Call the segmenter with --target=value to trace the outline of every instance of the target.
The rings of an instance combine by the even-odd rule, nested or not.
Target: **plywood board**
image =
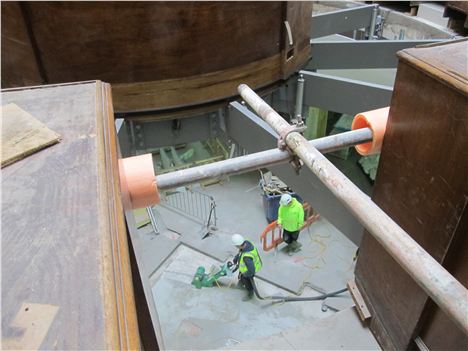
[[[9,14],[2,17],[2,59],[7,63],[2,80],[4,87],[16,86],[37,76],[50,83],[58,83],[99,79],[111,83],[115,92],[115,111],[120,112],[149,111],[195,105],[230,98],[237,94],[235,87],[242,82],[256,88],[265,87],[288,77],[310,58],[310,32],[312,2],[151,2],[92,2],[25,2],[2,6]],[[291,46],[285,28],[285,21],[290,25],[293,42]]]
[[[13,103],[2,106],[1,113],[2,129],[1,133],[2,139],[2,146],[1,167],[4,167],[28,156],[44,148],[59,142],[61,136],[50,129],[26,111],[22,109],[15,104]]]

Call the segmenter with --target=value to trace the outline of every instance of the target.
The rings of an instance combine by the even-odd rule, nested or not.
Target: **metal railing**
[[[157,221],[154,215],[153,209],[151,206],[146,208],[153,230],[156,234],[160,234],[160,230],[157,224]]]
[[[216,204],[214,198],[210,195],[197,190],[196,190],[185,187],[174,190],[166,191],[163,196],[161,204],[202,224],[208,228],[213,225],[217,226],[216,209]]]

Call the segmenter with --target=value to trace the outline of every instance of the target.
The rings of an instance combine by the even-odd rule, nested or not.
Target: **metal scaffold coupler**
[[[300,125],[291,125],[289,129],[288,129],[283,133],[280,136],[278,140],[278,148],[283,151],[288,151],[288,152],[291,156],[290,163],[291,165],[294,169],[297,175],[299,172],[302,166],[302,163],[299,157],[293,153],[287,145],[286,143],[286,139],[289,134],[293,132],[303,133],[302,132],[307,128],[302,124]]]

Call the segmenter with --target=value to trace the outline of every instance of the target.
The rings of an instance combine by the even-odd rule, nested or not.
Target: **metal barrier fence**
[[[160,234],[160,230],[156,219],[154,215],[153,209],[151,206],[146,208],[153,230],[156,234]]]
[[[186,188],[180,188],[178,189],[165,192],[162,199],[161,204],[194,220],[202,224],[208,228],[212,225],[217,226],[216,209],[216,204],[214,199],[212,196],[194,189]]]

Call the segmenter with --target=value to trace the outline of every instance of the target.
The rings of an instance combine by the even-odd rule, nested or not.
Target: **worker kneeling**
[[[256,273],[260,270],[262,266],[262,262],[257,249],[255,247],[250,241],[244,239],[243,235],[237,234],[232,235],[232,241],[235,246],[239,249],[239,253],[235,256],[233,260],[234,264],[238,265],[239,269],[239,283],[243,285],[247,291],[247,295],[241,300],[247,301],[253,298],[254,293],[253,280]]]
[[[289,194],[283,194],[280,199],[280,206],[278,212],[278,217],[277,224],[283,232],[283,241],[288,244],[286,250],[289,255],[299,251],[302,245],[297,240],[301,229],[304,223],[304,210],[302,204],[296,199]]]

